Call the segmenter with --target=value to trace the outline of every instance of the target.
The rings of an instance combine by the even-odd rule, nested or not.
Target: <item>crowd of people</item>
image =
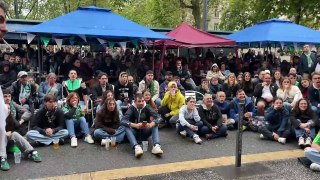
[[[228,131],[237,129],[240,121],[242,125],[240,130],[257,132],[260,139],[268,139],[284,144],[291,139],[296,139],[298,145],[305,150],[305,154],[312,162],[310,169],[320,171],[320,131],[318,134],[320,107],[320,52],[310,52],[310,46],[306,44],[297,62],[278,61],[268,54],[257,53],[251,50],[239,57],[231,53],[225,55],[222,49],[217,55],[208,50],[203,58],[199,58],[188,61],[182,57],[177,57],[172,53],[167,53],[162,67],[159,54],[155,55],[156,59],[153,65],[151,52],[133,52],[129,49],[122,53],[93,56],[90,52],[84,56],[80,53],[72,53],[67,47],[56,53],[44,53],[42,66],[44,71],[38,74],[39,80],[33,76],[39,64],[35,61],[37,53],[31,49],[1,53],[1,70],[0,83],[2,90],[5,108],[1,108],[6,123],[1,121],[0,146],[1,170],[9,170],[10,166],[7,161],[6,147],[20,149],[26,157],[30,157],[34,162],[41,162],[41,156],[32,146],[47,146],[58,140],[61,145],[69,138],[71,147],[77,147],[79,138],[83,137],[85,142],[92,144],[97,141],[102,145],[108,143],[110,138],[115,137],[118,144],[129,141],[136,157],[141,157],[143,153],[140,143],[151,137],[153,145],[151,152],[159,157],[164,153],[161,146],[159,130],[166,127],[175,129],[179,136],[191,138],[196,144],[201,144],[204,139],[208,140],[228,136]],[[87,113],[94,113],[94,119],[90,122]],[[0,15],[4,16],[5,12],[0,2]],[[2,28],[2,34],[7,30]]]

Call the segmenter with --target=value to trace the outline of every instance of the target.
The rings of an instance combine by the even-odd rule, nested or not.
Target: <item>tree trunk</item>
[[[200,1],[198,0],[193,0],[191,1],[192,7],[192,12],[195,22],[196,27],[199,29],[201,29],[201,23],[202,21],[201,14]]]
[[[15,15],[15,19],[19,19],[19,15],[18,4],[17,0],[14,0],[14,9]]]
[[[296,24],[300,24],[302,13],[302,8],[300,5],[298,9],[297,11],[298,11],[296,16],[295,17],[295,22]]]

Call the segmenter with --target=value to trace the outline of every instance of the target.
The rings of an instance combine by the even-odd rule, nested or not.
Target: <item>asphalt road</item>
[[[13,164],[13,155],[9,155],[9,162],[11,166],[10,170],[6,172],[0,171],[0,179],[31,179],[43,177],[60,176],[70,174],[122,168],[159,164],[193,160],[205,159],[210,158],[235,155],[236,135],[235,131],[229,132],[229,136],[225,138],[221,138],[208,141],[204,140],[202,145],[195,144],[191,139],[184,138],[176,134],[174,130],[170,129],[161,129],[160,134],[161,142],[164,152],[163,158],[159,158],[151,154],[151,143],[149,143],[149,152],[147,152],[139,159],[134,158],[134,151],[130,148],[129,143],[122,144],[108,151],[103,147],[97,144],[90,145],[78,139],[78,148],[71,148],[69,144],[61,146],[59,150],[53,150],[53,146],[36,148],[43,158],[43,162],[39,163],[35,163],[29,160],[22,160],[21,164]],[[286,150],[297,149],[296,141],[283,145],[276,142],[263,140],[259,140],[259,134],[250,132],[244,132],[243,137],[243,154],[251,154]]]

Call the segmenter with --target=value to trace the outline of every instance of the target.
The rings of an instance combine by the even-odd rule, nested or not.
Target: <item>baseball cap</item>
[[[20,78],[24,76],[28,76],[28,73],[25,71],[20,71],[18,74],[18,78]]]

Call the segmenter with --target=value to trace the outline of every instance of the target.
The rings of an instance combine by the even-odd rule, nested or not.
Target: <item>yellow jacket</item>
[[[164,97],[161,102],[161,106],[165,106],[169,108],[171,110],[170,115],[174,116],[179,114],[179,110],[185,103],[185,98],[181,92],[179,91],[181,90],[177,90],[176,94],[174,96],[170,96],[170,92],[168,90],[165,94]]]

